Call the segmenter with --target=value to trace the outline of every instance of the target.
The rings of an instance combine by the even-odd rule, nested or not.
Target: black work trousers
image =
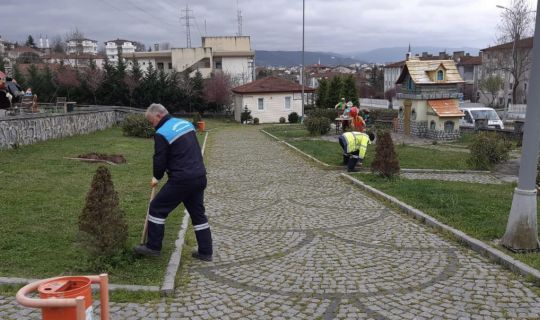
[[[160,251],[162,247],[162,242],[164,235],[164,227],[165,221],[170,212],[174,210],[182,202],[189,213],[194,228],[200,254],[208,255],[212,255],[212,240],[211,233],[207,218],[205,214],[204,199],[204,193],[207,183],[206,177],[202,176],[194,179],[178,182],[167,182],[152,201],[150,207],[148,221],[148,236],[147,247],[151,249]]]
[[[347,143],[346,139],[342,136],[341,135],[338,139],[341,146],[343,150],[343,165],[347,165],[348,172],[349,171],[351,171],[355,169],[355,167],[359,160],[359,150],[356,150],[350,153],[347,153]]]

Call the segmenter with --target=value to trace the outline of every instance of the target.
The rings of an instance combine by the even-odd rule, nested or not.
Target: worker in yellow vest
[[[375,136],[372,132],[366,134],[361,132],[352,131],[343,133],[338,139],[341,146],[343,150],[343,164],[347,166],[347,172],[356,172],[355,167],[358,162],[362,163],[367,151],[367,146],[374,140]]]

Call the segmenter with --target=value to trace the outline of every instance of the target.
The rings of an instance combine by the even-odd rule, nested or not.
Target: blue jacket
[[[206,172],[201,151],[196,135],[195,129],[190,122],[167,115],[160,121],[156,127],[156,133],[154,137],[155,145],[155,150],[153,158],[153,174],[156,179],[161,179],[166,171],[171,183],[177,182],[177,183],[207,175]]]

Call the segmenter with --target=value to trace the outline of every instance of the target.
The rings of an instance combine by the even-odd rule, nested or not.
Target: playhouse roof
[[[428,100],[428,104],[431,108],[436,113],[438,117],[462,117],[464,116],[463,112],[459,108],[457,100],[447,99],[445,100]]]
[[[453,60],[421,60],[413,58],[406,61],[401,74],[396,83],[400,83],[404,81],[406,74],[409,73],[412,79],[415,84],[458,84],[464,82],[459,73]],[[430,74],[440,68],[445,69],[445,81],[437,81],[430,76]]]

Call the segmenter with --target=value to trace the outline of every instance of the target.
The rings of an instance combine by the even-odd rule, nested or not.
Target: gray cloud
[[[381,47],[405,46],[410,42],[413,46],[428,45],[447,47],[459,47],[463,46],[483,48],[494,43],[500,11],[494,6],[498,3],[508,5],[509,0],[454,0],[450,1],[432,0],[306,0],[306,50],[343,52],[360,51]],[[185,8],[186,1],[164,0],[147,1],[139,0],[24,0],[2,0],[0,19],[3,27],[0,33],[2,37],[12,41],[24,41],[29,33],[38,39],[40,34],[45,36],[64,35],[77,26],[88,37],[102,42],[119,37],[140,41],[148,45],[159,42],[168,42],[177,47],[185,46],[185,30],[180,19],[180,11]],[[252,44],[255,49],[284,50],[297,50],[301,48],[302,4],[300,0],[274,0],[258,1],[238,0],[243,16],[243,34],[252,36]],[[211,0],[195,1],[191,0],[189,4],[196,19],[192,23],[191,33],[193,45],[200,45],[200,36],[206,35],[233,35],[237,32],[236,15],[236,0]]]

